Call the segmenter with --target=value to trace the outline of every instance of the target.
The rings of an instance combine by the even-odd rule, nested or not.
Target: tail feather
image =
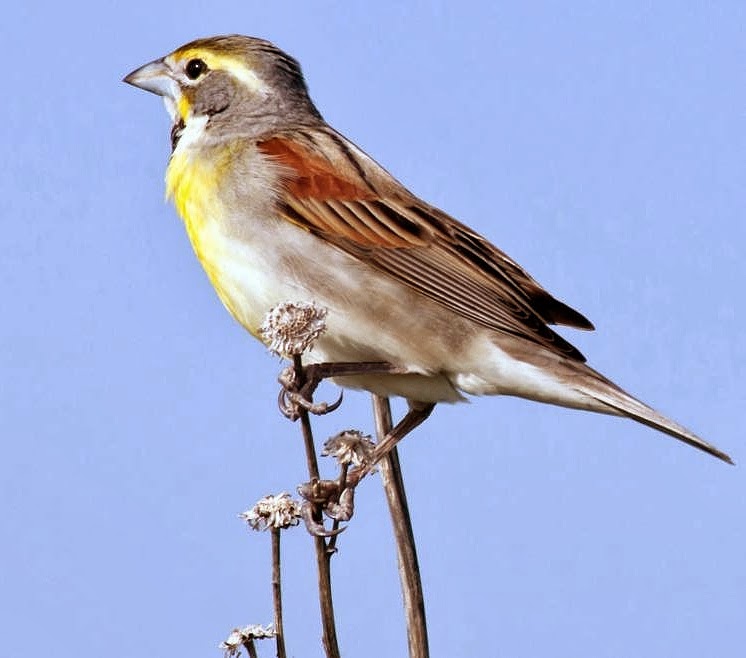
[[[602,376],[594,371],[600,381],[601,386],[592,385],[579,387],[582,392],[608,408],[608,413],[626,416],[643,424],[667,434],[730,464],[735,464],[730,456],[704,440],[686,428],[671,420],[630,395]]]

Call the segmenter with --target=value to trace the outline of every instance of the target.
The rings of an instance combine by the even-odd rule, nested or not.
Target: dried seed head
[[[301,302],[283,302],[270,310],[259,329],[262,338],[272,352],[281,356],[290,357],[301,354],[310,348],[315,340],[326,330],[325,318],[328,310],[313,303]]]
[[[277,495],[268,495],[261,499],[250,509],[240,514],[239,517],[248,523],[253,530],[281,529],[299,524],[301,512],[301,506],[299,502],[291,498],[288,493],[284,492]]]
[[[227,639],[220,644],[219,648],[223,650],[226,658],[238,655],[243,645],[249,641],[274,638],[276,634],[274,629],[271,624],[265,627],[258,625],[251,625],[241,628],[234,628],[231,632]]]
[[[335,457],[341,465],[345,465],[362,466],[368,463],[375,446],[370,437],[357,430],[345,430],[327,440],[323,446],[322,455]]]

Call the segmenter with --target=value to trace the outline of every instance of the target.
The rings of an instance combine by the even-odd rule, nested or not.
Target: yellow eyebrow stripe
[[[260,91],[266,89],[266,85],[251,69],[247,67],[244,60],[228,55],[222,55],[199,49],[190,49],[176,54],[177,61],[188,60],[196,58],[202,59],[210,70],[222,70],[228,72],[250,90],[254,92]]]

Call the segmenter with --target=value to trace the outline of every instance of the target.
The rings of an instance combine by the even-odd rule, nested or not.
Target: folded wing
[[[579,351],[546,325],[557,324],[591,330],[594,326],[581,314],[551,296],[516,263],[478,234],[441,211],[423,202],[405,189],[392,176],[356,147],[326,126],[273,136],[260,143],[260,149],[283,168],[284,189],[279,208],[286,219],[319,236],[362,261],[395,278],[452,311],[489,329],[524,338],[577,361],[586,360]]]

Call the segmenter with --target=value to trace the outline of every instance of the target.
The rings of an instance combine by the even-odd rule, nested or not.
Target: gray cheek
[[[235,95],[235,88],[232,82],[224,80],[217,80],[205,83],[198,91],[195,98],[194,108],[195,114],[211,116],[222,112],[228,108]]]

